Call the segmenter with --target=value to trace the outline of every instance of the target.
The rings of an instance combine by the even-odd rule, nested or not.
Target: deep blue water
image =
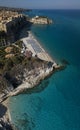
[[[80,10],[34,10],[29,14],[33,16],[36,14],[37,15],[45,15],[53,19],[54,23],[55,24],[49,25],[34,25],[31,29],[36,38],[40,41],[42,45],[49,53],[58,63],[63,59],[66,59],[69,63],[69,64],[65,70],[56,73],[51,77],[50,78],[43,81],[33,93],[23,94],[17,96],[10,99],[10,103],[9,105],[12,118],[12,121],[15,123],[19,130],[80,130]]]

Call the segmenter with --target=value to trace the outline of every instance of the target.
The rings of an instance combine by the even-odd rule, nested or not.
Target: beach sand
[[[38,57],[39,58],[45,61],[50,61],[56,64],[56,63],[52,58],[45,50],[42,46],[37,40],[33,34],[29,31],[27,32],[29,33],[28,37],[26,37],[21,39],[27,48],[32,51],[32,52],[34,56],[37,55]]]

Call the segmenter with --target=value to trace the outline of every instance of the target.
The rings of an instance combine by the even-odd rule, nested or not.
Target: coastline
[[[56,23],[54,24],[57,24],[56,27],[47,28],[46,31],[46,38],[42,35],[44,34],[45,27],[39,30],[37,28],[33,28],[33,30],[35,37],[39,38],[42,44],[43,48],[49,52],[49,53],[56,62],[56,63],[60,63],[63,59],[63,58],[69,62],[65,63],[67,67],[65,70],[53,73],[48,79],[42,81],[42,83],[34,88],[26,92],[26,91],[21,94],[21,95],[14,97],[10,97],[9,103],[9,108],[12,120],[12,123],[18,126],[19,126],[19,130],[24,129],[32,129],[39,130],[37,129],[44,130],[53,130],[53,128],[58,130],[61,129],[65,130],[69,129],[70,130],[74,129],[76,130],[80,130],[80,113],[79,109],[80,101],[79,102],[80,93],[79,89],[80,83],[80,78],[79,73],[80,75],[79,66],[80,65],[79,58],[80,56],[78,55],[79,51],[80,43],[78,39],[79,39],[79,37],[80,25],[78,16],[79,12],[74,11],[66,11],[66,13],[63,12],[65,11],[61,11],[61,13],[58,9],[55,13],[55,11],[46,11],[41,13],[46,14],[49,13],[48,15],[52,17],[54,17],[54,18],[56,22],[60,22],[60,24]],[[34,126],[29,128],[26,128],[30,126]],[[78,33],[75,33],[75,29],[76,31]],[[56,61],[58,59],[59,57],[59,61]],[[37,32],[38,33],[40,34],[38,36]],[[23,124],[22,120],[23,121],[25,122]],[[77,25],[75,28],[75,24]],[[67,40],[64,39],[68,38],[67,39]],[[71,20],[72,17],[72,22]],[[43,34],[42,31],[44,32]]]
[[[30,81],[28,78],[24,78],[27,79],[20,85],[15,89],[11,92],[10,92],[8,96],[14,96],[21,93],[26,90],[29,89],[33,88],[39,84],[40,84],[40,82],[51,75],[55,72],[59,70],[65,69],[64,68],[63,64],[62,66],[57,64],[48,53],[42,46],[32,33],[33,32],[29,31],[28,30],[29,36],[21,39],[19,40],[22,40],[26,47],[29,47],[27,48],[33,52],[34,54],[35,53],[35,55],[39,56],[37,57],[44,61],[51,62],[52,64],[53,65],[49,68],[46,68],[44,71],[44,67],[41,71],[40,74],[36,77],[31,77]],[[39,53],[39,54],[33,51],[36,51],[34,50],[33,49],[30,44],[29,42],[28,44],[29,40],[33,41],[33,44],[35,42],[42,51],[40,52]]]
[[[22,83],[20,86],[17,87],[16,89],[9,93],[7,96],[7,97],[14,96],[24,91],[24,90],[29,89],[34,87],[37,85],[41,82],[41,80],[43,80],[46,77],[50,75],[50,72],[52,72],[52,69],[50,70],[50,72],[47,73],[43,76],[43,74],[41,75],[42,78],[39,80],[39,77],[36,78],[35,82],[33,84],[30,84],[26,81]],[[6,107],[7,110],[6,110],[6,112],[2,118],[0,118],[0,120],[3,120],[5,125],[5,121],[8,124],[12,125],[12,123],[11,123],[11,115],[10,115],[9,107],[8,108],[9,98],[7,98],[5,100],[1,101],[1,103],[3,106]],[[33,35],[31,34],[31,32],[29,32],[29,37],[26,37],[30,39],[34,39],[38,45],[38,46],[40,46],[40,47],[45,52],[45,50],[42,48],[42,46],[39,44],[39,42],[33,37]],[[49,59],[51,59],[51,61],[54,61],[50,58],[50,56],[49,56]],[[47,54],[47,53],[46,53]],[[39,81],[38,80],[39,80]],[[38,81],[38,82],[37,81]]]
[[[1,103],[6,107],[7,107],[7,110],[5,115],[6,119],[8,119],[11,123],[11,117],[9,108],[8,103],[9,105],[9,98],[6,99],[6,100]]]
[[[13,124],[12,123],[10,112],[8,104],[9,102],[9,98],[6,99],[6,100],[1,103],[0,102],[0,106],[2,106],[3,107],[1,111],[0,112],[0,116],[1,114],[1,113],[5,113],[1,116],[0,117],[0,126],[1,130],[5,130],[3,129],[8,130],[14,130],[15,128]],[[0,107],[0,109],[1,109],[1,108]],[[5,111],[6,112],[4,112],[4,111]]]
[[[30,40],[35,41],[36,45],[41,49],[41,51],[38,56],[38,58],[39,58],[44,61],[47,61],[53,63],[53,65],[49,68],[44,69],[44,68],[40,71],[39,69],[40,73],[37,77],[30,77],[29,81],[26,77],[26,80],[20,85],[15,89],[7,95],[7,97],[14,96],[21,93],[26,90],[29,89],[30,89],[36,86],[41,83],[41,81],[48,77],[58,70],[62,70],[64,67],[60,65],[57,65],[57,64],[52,58],[46,51],[34,36],[31,32],[29,32],[29,36],[27,37],[19,40],[23,40],[23,42],[25,38],[26,40],[28,42],[27,40]],[[11,118],[11,117],[8,105],[9,102],[9,98],[2,102],[2,103],[7,109],[7,110],[3,119],[4,119],[5,122],[5,119],[7,123],[8,122],[12,127]],[[26,45],[29,43],[24,44]],[[28,49],[31,49],[31,45],[30,48]]]
[[[57,66],[57,64],[56,63],[48,53],[46,50],[46,49],[43,48],[42,44],[39,43],[41,42],[39,42],[31,31],[28,31],[28,34],[29,36],[21,39],[25,45],[26,47],[30,47],[28,48],[31,49],[33,53],[36,53],[34,54],[39,56],[37,57],[43,60],[48,61],[54,62]],[[32,42],[33,40],[34,45],[35,43],[37,47],[38,45],[38,49],[39,48],[42,50],[40,52],[36,52],[36,50],[32,47],[28,46],[28,43],[30,46],[30,43],[27,42],[31,41]],[[31,45],[31,46],[32,46],[33,45]],[[33,48],[33,49],[32,50],[32,48]]]

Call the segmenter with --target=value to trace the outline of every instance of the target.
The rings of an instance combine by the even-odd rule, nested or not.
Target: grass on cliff
[[[9,85],[10,82],[14,87],[14,88],[18,86],[18,85],[22,83],[22,79],[24,79],[24,71],[27,70],[27,72],[26,72],[27,74],[30,70],[34,70],[35,72],[36,68],[45,67],[49,64],[46,64],[49,62],[43,61],[41,60],[36,57],[28,58],[23,54],[21,54],[21,50],[23,45],[22,46],[22,42],[18,41],[16,45],[16,43],[14,44],[1,47],[0,48],[0,91],[2,94],[2,91],[5,91],[5,87],[7,89]],[[15,55],[10,55],[13,54]]]
[[[1,75],[4,71],[8,71],[15,65],[21,63],[21,62],[23,58],[23,55],[22,57],[20,51],[21,53],[21,49],[18,47],[14,45],[8,45],[6,46],[0,47],[0,73]],[[5,49],[11,47],[13,48],[12,52],[6,52]],[[14,54],[14,56],[9,58],[10,54]],[[8,58],[5,57],[8,56]]]
[[[9,57],[10,53],[5,52],[5,49],[7,47],[2,47],[0,49],[0,74],[4,73],[5,71],[9,71],[14,67],[20,64],[21,64],[29,70],[33,69],[36,67],[34,66],[39,67],[42,65],[43,62],[45,65],[45,62],[37,58],[32,58],[34,57],[27,59],[27,57],[26,57],[22,54],[21,54],[20,50],[21,52],[20,48],[17,47],[13,45],[9,45],[11,46],[6,46],[9,47],[14,47],[13,50],[13,52],[14,56],[12,57],[5,58],[7,57],[4,56],[8,55]]]

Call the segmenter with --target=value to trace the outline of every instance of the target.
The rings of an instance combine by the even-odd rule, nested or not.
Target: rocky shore
[[[19,63],[11,67],[7,68],[6,74],[5,72],[4,75],[0,75],[1,82],[4,82],[1,85],[5,88],[0,96],[0,102],[4,101],[6,99],[10,96],[16,95],[30,88],[30,89],[37,85],[44,79],[49,76],[53,73],[58,70],[60,70],[64,68],[64,65],[57,65],[57,64],[49,55],[43,48],[31,33],[30,31],[28,37],[21,39],[22,42],[17,44],[22,44],[20,45],[16,45],[16,44],[10,47],[8,47],[4,50],[7,52],[9,51],[9,55],[8,53],[5,57],[9,56],[9,65],[7,66],[14,64],[14,61],[15,63],[17,59],[16,60],[14,59],[15,54],[13,54],[14,56],[11,55],[13,52],[13,47],[16,47],[20,49],[20,47],[18,46],[21,46],[21,49],[18,55],[20,55],[22,56],[17,58],[19,59],[20,59]],[[6,84],[6,89],[5,87]],[[18,53],[18,50],[17,51]],[[10,53],[11,51],[11,54]]]
[[[19,94],[27,90],[28,89],[30,89],[38,85],[39,83],[40,85],[40,82],[54,73],[55,72],[63,69],[66,67],[57,65],[56,64],[55,69],[53,66],[49,68],[46,68],[44,71],[44,69],[40,71],[40,72],[35,78],[32,74],[32,72],[30,72],[28,77],[25,77],[25,80],[22,81],[24,82],[15,89],[7,94],[3,97],[2,97],[0,105],[0,115],[1,113],[0,118],[0,130],[16,130],[15,126],[12,124],[10,114],[8,107],[8,98],[6,101],[5,99],[11,96],[14,96]],[[39,71],[38,69],[37,71]],[[26,75],[26,72],[25,73]]]
[[[49,55],[39,43],[31,33],[32,32],[28,32],[28,37],[22,38],[20,42],[14,44],[6,48],[5,46],[4,50],[5,58],[7,58],[7,68],[5,68],[6,70],[4,74],[0,74],[0,85],[2,85],[2,91],[0,94],[0,114],[2,113],[4,114],[0,116],[0,129],[3,130],[12,130],[16,128],[12,125],[12,124],[7,102],[8,100],[5,99],[9,98],[7,97],[14,96],[34,87],[38,85],[43,80],[51,75],[55,72],[59,70],[61,70],[65,68],[65,66],[63,65],[57,65],[57,64]],[[3,54],[2,52],[2,56],[3,58]],[[8,59],[9,56],[9,61]],[[11,55],[12,54],[14,55]]]
[[[48,24],[52,24],[54,22],[52,20],[47,17],[41,16],[37,16],[33,17],[30,21],[31,22],[34,24],[46,24],[44,25]]]
[[[0,103],[0,130],[15,130],[15,128],[11,122],[10,111],[9,113],[8,105],[8,101],[9,99],[5,100],[4,102]]]

